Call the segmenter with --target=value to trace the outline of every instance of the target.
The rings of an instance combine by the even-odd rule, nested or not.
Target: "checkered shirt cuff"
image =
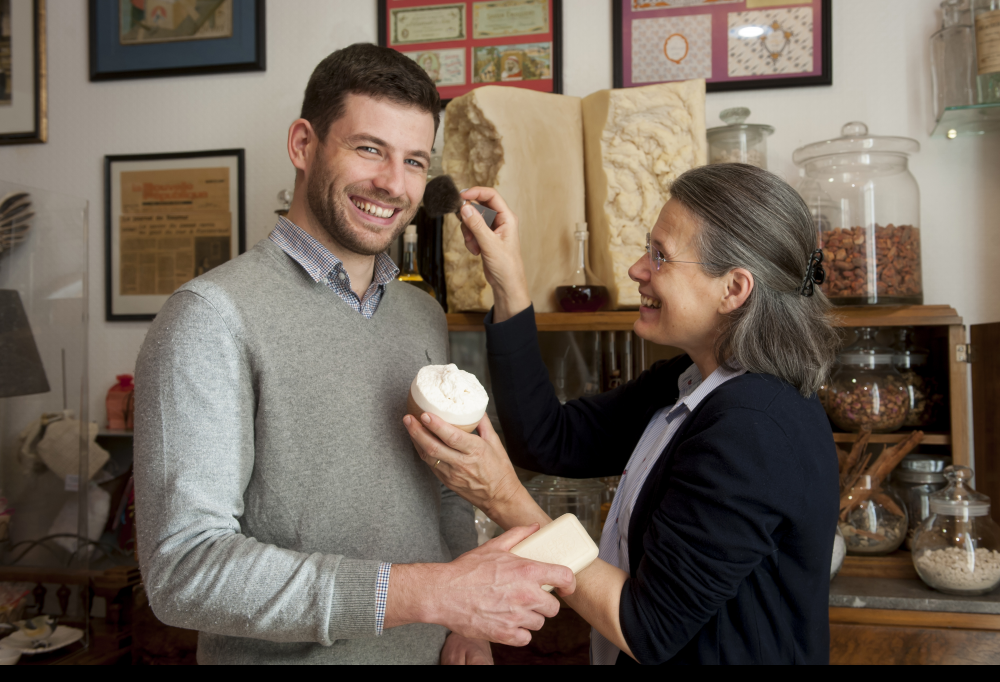
[[[380,636],[383,632],[384,621],[386,609],[391,563],[384,562],[379,564],[377,575],[376,588],[376,636]]]

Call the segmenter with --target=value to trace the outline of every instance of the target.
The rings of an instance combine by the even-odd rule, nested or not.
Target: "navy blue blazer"
[[[621,593],[619,613],[623,634],[638,662],[645,664],[824,664],[829,662],[829,574],[838,508],[838,463],[829,422],[817,397],[804,398],[794,387],[770,375],[748,373],[724,383],[703,400],[677,432],[650,473],[636,501],[629,525],[630,576]],[[687,355],[656,364],[633,381],[613,391],[559,405],[538,346],[533,308],[502,323],[492,324],[492,312],[486,319],[488,357],[493,393],[511,460],[521,467],[553,475],[582,478],[620,475],[654,412],[678,400],[677,378],[693,363]],[[635,662],[622,653],[618,664]]]

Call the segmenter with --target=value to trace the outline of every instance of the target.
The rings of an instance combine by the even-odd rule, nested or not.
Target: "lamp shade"
[[[0,398],[45,393],[50,390],[46,375],[19,293],[15,290],[0,290]]]

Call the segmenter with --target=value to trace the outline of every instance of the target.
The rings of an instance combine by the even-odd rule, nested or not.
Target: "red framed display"
[[[561,0],[378,0],[379,44],[402,52],[422,66],[436,82],[442,100],[448,101],[485,85],[494,85],[525,88],[543,92],[561,93]]]
[[[673,81],[705,78],[708,92],[832,84],[831,0],[613,0],[614,87],[635,87]]]

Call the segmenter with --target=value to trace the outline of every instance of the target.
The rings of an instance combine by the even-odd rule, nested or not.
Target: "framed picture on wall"
[[[47,73],[46,50],[46,0],[0,0],[0,144],[41,143],[47,141]]]
[[[613,0],[614,87],[635,87],[673,81],[705,78],[708,92],[832,84],[831,0]]]
[[[500,85],[553,93],[562,93],[561,63],[562,55],[562,0],[378,0],[379,45],[396,49],[420,64],[436,83],[442,100],[448,101],[485,85]]]
[[[106,320],[111,321],[137,321],[152,320],[173,291],[188,281],[245,252],[244,177],[244,149],[162,154],[105,156]]]
[[[265,0],[89,0],[90,60],[90,81],[178,76],[247,71],[265,71]]]

